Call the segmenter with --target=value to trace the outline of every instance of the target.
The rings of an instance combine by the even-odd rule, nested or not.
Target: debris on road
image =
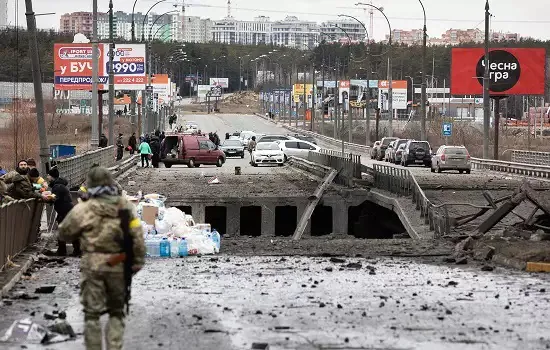
[[[36,294],[49,294],[53,293],[56,287],[54,286],[44,286],[37,288],[35,291]]]
[[[41,344],[45,345],[62,342],[76,338],[76,335],[70,325],[65,321],[60,321],[50,327],[46,327],[33,321],[29,318],[14,321],[1,339],[0,337],[0,342],[2,342],[36,344]],[[57,330],[62,332],[51,331],[51,329]]]

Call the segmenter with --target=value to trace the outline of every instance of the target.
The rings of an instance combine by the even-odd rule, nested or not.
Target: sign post
[[[447,146],[448,143],[448,138],[452,136],[452,123],[448,122],[444,122],[442,125],[442,134],[445,138],[445,142]]]

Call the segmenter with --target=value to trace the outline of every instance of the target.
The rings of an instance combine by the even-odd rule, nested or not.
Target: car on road
[[[298,134],[293,135],[293,137],[297,139],[309,142],[315,145],[317,145],[317,143],[315,139],[311,136],[302,135]]]
[[[378,149],[380,148],[381,141],[376,141],[373,145],[370,151],[370,157],[371,159],[375,159],[377,156]]]
[[[385,155],[385,153],[390,143],[398,139],[394,137],[384,137],[381,141],[380,147],[378,148],[376,158],[377,160],[381,161],[384,159]]]
[[[392,146],[391,151],[388,147],[387,157],[387,161],[393,163],[397,163],[396,160],[396,154],[400,146],[406,144],[408,141],[408,139],[398,139],[392,143]]]
[[[217,148],[215,144],[206,137],[203,136],[180,134],[166,136],[165,141],[165,145],[162,156],[162,160],[166,168],[169,168],[176,164],[184,164],[191,168],[198,167],[203,164],[206,165],[215,165],[220,167],[226,162],[226,157],[223,151]]]
[[[228,140],[224,140],[220,147],[221,150],[225,153],[226,157],[239,157],[244,158],[245,152],[245,148],[240,141],[241,140],[231,139],[226,139]]]
[[[463,146],[450,146],[442,145],[432,157],[431,168],[431,172],[436,172],[440,173],[443,171],[454,170],[459,171],[460,174],[464,173],[469,174],[471,173],[471,162],[468,150]]]
[[[319,152],[321,148],[314,144],[306,141],[296,140],[283,140],[281,141],[277,141],[281,151],[283,151],[284,155],[284,160],[287,161],[289,157],[293,156],[294,157],[307,158],[310,151]]]
[[[275,142],[264,142],[262,143],[258,143],[255,150],[252,153],[252,157],[251,162],[252,166],[257,167],[258,165],[265,164],[283,166],[285,158],[284,152],[280,150],[280,146]]]
[[[289,140],[296,140],[296,138],[292,136],[282,135],[263,135],[260,137],[256,139],[257,143],[271,142]]]
[[[423,141],[409,140],[406,145],[402,154],[401,161],[401,165],[405,167],[412,165],[422,165],[426,167],[431,167],[431,147],[427,141]]]
[[[406,143],[402,143],[404,144],[400,144],[395,152],[394,161],[395,164],[399,164],[401,163],[402,155],[406,146]]]
[[[253,131],[242,131],[239,136],[241,141],[241,144],[246,147],[248,144],[251,138],[254,136],[255,136],[257,140],[259,136],[260,135]]]

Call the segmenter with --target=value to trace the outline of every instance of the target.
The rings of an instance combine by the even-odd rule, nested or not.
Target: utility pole
[[[422,73],[421,96],[421,140],[423,141],[427,140],[426,123],[426,61],[426,56],[427,38],[426,15],[425,9],[423,3],[419,0],[422,6],[424,16],[423,37],[422,60]],[[413,94],[414,98],[414,83],[412,88]]]
[[[489,156],[489,138],[490,116],[490,106],[489,79],[490,75],[489,58],[489,24],[490,16],[489,9],[490,9],[488,0],[486,0],[485,11],[485,50],[484,65],[483,88],[483,105],[484,111],[483,142],[483,158],[488,160]]]
[[[108,126],[109,140],[109,145],[114,145],[114,114],[115,116],[114,105],[115,92],[114,85],[114,51],[115,47],[114,42],[114,29],[113,6],[113,1],[111,0],[109,2],[109,93],[109,122]]]
[[[34,91],[36,103],[36,113],[38,129],[39,133],[40,151],[41,172],[43,175],[47,173],[47,165],[50,156],[48,146],[46,130],[42,86],[42,78],[39,60],[38,46],[36,32],[36,20],[32,5],[32,0],[25,0],[27,26],[29,34],[29,41],[32,70],[34,87]]]
[[[316,108],[316,86],[315,73],[315,69],[313,61],[312,62],[311,68],[312,78],[312,101],[310,117],[310,131],[314,131],[315,110]]]
[[[91,122],[92,126],[91,145],[92,150],[98,149],[99,144],[99,136],[100,132],[98,122],[99,121],[98,114],[98,91],[99,59],[98,36],[98,0],[93,0],[93,20],[92,43],[92,99],[91,103],[92,109],[92,115]]]

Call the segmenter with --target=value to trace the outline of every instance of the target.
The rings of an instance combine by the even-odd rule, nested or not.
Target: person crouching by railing
[[[48,184],[43,177],[39,176],[38,175],[33,183],[33,185],[40,185],[40,187],[36,186],[33,186],[37,189],[41,189],[41,192],[49,190],[48,189]],[[29,158],[28,160],[27,158],[27,164],[30,170],[31,169],[37,169],[37,165],[35,160],[33,158]]]
[[[30,199],[34,198],[47,200],[47,196],[35,192],[29,176],[28,177],[29,169],[26,160],[20,160],[15,170],[3,176],[3,180],[8,187],[7,194],[11,197],[17,200],[22,199]]]
[[[48,181],[50,184],[51,192],[55,195],[55,199],[53,203],[55,212],[57,213],[56,221],[59,225],[73,208],[72,198],[68,186],[68,181],[60,177],[59,170],[56,168],[52,168],[48,173]],[[58,245],[57,256],[67,256],[66,246],[66,242],[58,240]],[[81,256],[80,243],[78,240],[72,241],[73,249],[73,256]]]

